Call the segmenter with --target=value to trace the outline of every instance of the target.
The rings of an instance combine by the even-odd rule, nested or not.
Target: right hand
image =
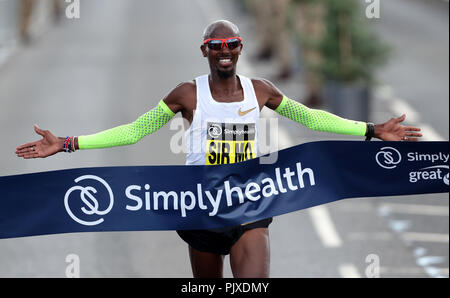
[[[46,130],[42,130],[36,125],[34,125],[35,132],[43,137],[42,139],[37,141],[24,144],[16,148],[16,153],[18,157],[22,157],[26,159],[35,158],[44,158],[52,155],[61,151],[62,151],[63,144],[64,140],[53,135],[50,131]]]

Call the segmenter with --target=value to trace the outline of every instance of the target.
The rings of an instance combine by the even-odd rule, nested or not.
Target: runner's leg
[[[247,230],[233,246],[230,252],[230,263],[234,278],[265,278],[269,277],[270,267],[270,249],[268,228],[254,228],[256,229]]]
[[[189,252],[191,264],[193,275],[196,278],[223,278],[223,262],[224,256],[219,254],[212,253],[206,252],[202,252],[193,248],[193,247],[189,246]]]

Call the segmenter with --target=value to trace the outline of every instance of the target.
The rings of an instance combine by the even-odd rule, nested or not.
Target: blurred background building
[[[440,0],[249,0],[220,1],[216,0],[171,0],[159,1],[137,0],[0,0],[0,176],[72,168],[131,165],[184,164],[184,155],[171,151],[170,144],[181,128],[169,124],[134,146],[60,154],[44,160],[21,160],[14,155],[15,146],[37,139],[32,127],[35,123],[59,136],[88,134],[132,121],[152,107],[180,82],[190,80],[209,71],[207,63],[199,51],[203,29],[215,19],[228,19],[240,27],[245,49],[238,64],[238,72],[251,77],[266,77],[288,96],[314,108],[325,109],[344,117],[380,123],[406,112],[406,124],[422,127],[425,141],[449,140],[449,61],[448,2]],[[367,277],[367,255],[379,256],[381,277],[449,277],[448,193],[432,195],[348,200],[277,217],[271,227],[272,277]],[[25,277],[64,276],[66,255],[79,254],[82,277],[140,276],[147,277],[191,277],[186,245],[171,231],[67,234],[0,240],[0,277]],[[263,118],[278,118],[279,149],[306,142],[328,139],[356,140],[360,138],[313,132],[270,111],[264,111]],[[80,18],[71,18],[67,8],[75,2],[79,2]],[[226,277],[232,273],[226,265]]]

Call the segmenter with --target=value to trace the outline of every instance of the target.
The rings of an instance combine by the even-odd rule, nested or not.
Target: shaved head
[[[218,20],[208,25],[204,30],[203,34],[203,38],[204,40],[210,38],[216,37],[221,35],[225,35],[240,36],[239,28],[233,23],[229,21],[225,20]]]
[[[205,27],[203,34],[203,40],[215,39],[223,40],[219,43],[211,41],[207,44],[204,43],[200,46],[203,56],[207,58],[210,68],[211,74],[222,79],[226,79],[231,77],[236,74],[236,66],[239,56],[241,53],[243,46],[238,27],[230,21],[224,20],[218,20]],[[239,36],[239,39],[231,40],[235,38]]]

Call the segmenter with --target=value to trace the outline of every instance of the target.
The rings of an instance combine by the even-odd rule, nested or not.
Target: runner
[[[36,133],[42,136],[41,140],[19,146],[16,150],[17,157],[30,158],[44,158],[59,152],[70,152],[80,149],[95,149],[134,144],[145,136],[154,132],[170,121],[176,113],[180,112],[190,125],[186,132],[188,151],[186,165],[216,165],[243,161],[257,157],[257,145],[258,123],[261,109],[265,106],[288,118],[298,122],[314,130],[351,135],[366,136],[366,140],[375,137],[383,140],[398,141],[416,141],[422,136],[419,128],[400,125],[405,118],[405,114],[379,125],[344,119],[325,111],[310,109],[296,101],[289,99],[270,82],[263,79],[250,79],[236,73],[236,65],[243,48],[243,43],[237,26],[228,21],[221,20],[208,25],[203,34],[203,43],[200,48],[203,55],[208,61],[211,74],[198,77],[194,80],[180,84],[171,91],[157,106],[141,116],[134,122],[89,135],[62,138],[54,136],[50,131],[41,129],[35,126]],[[223,257],[229,254],[233,277],[269,277],[270,260],[268,227],[273,218],[262,220],[224,229],[185,231],[177,231],[180,237],[188,243],[190,260],[194,277],[223,277]]]

